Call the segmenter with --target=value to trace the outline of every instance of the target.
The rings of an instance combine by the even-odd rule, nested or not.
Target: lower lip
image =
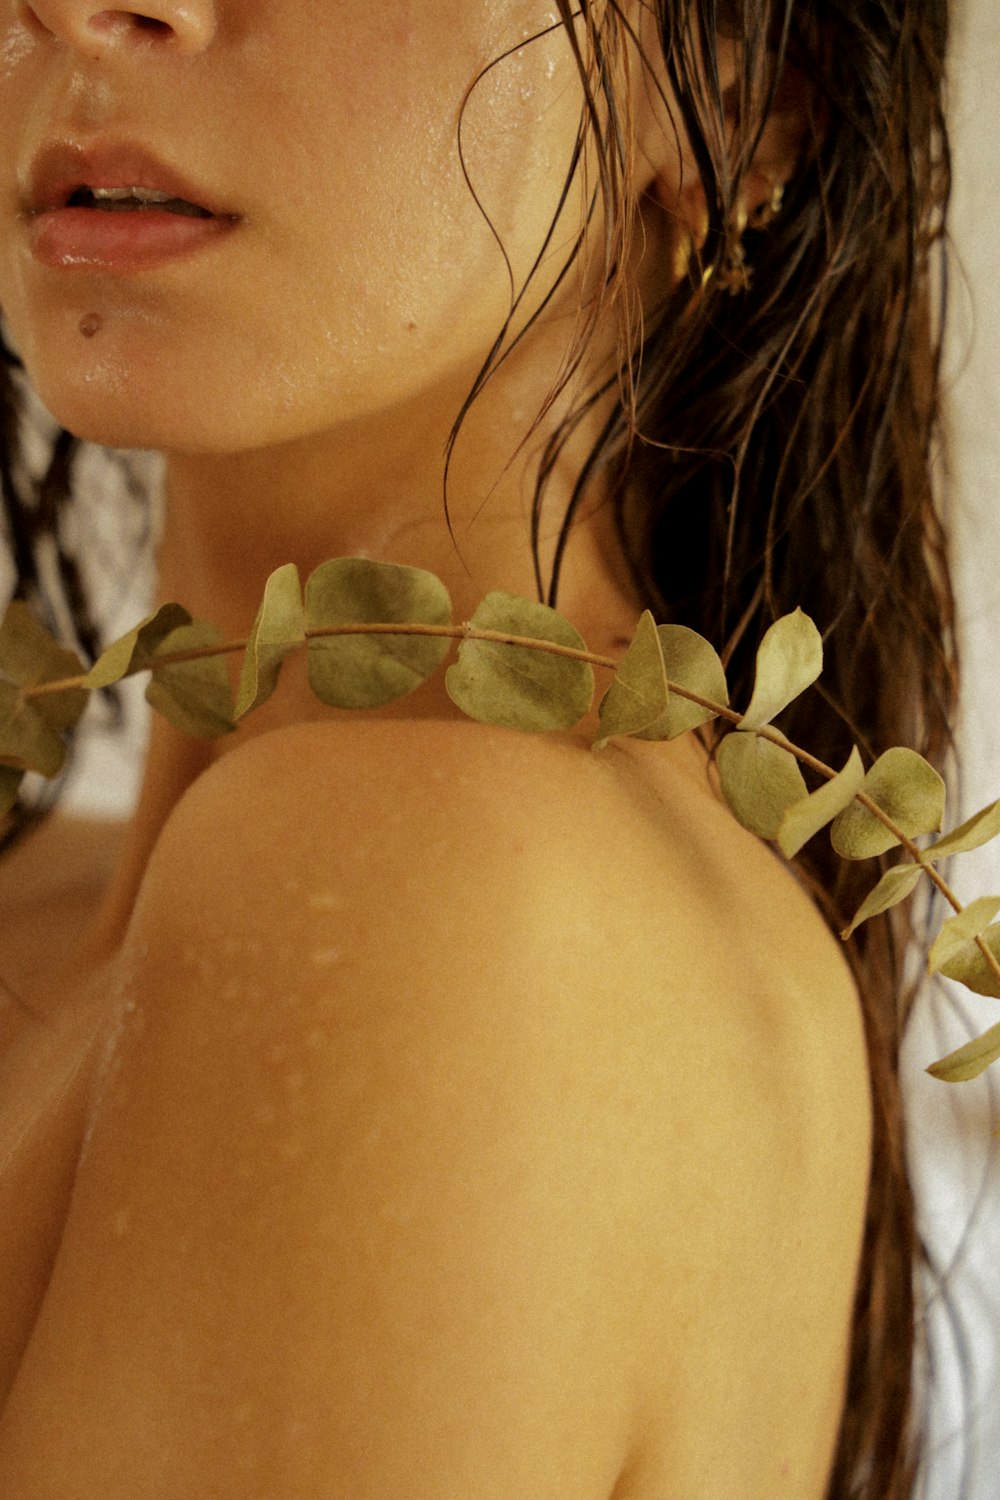
[[[215,242],[235,227],[235,219],[222,217],[197,218],[151,209],[118,212],[72,207],[42,212],[30,220],[31,253],[44,266],[67,269],[96,269],[127,274],[155,268],[190,255]]]

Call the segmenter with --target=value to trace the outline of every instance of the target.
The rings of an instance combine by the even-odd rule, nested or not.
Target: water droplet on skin
[[[308,897],[307,903],[310,910],[317,911],[334,911],[340,906],[341,900],[337,892],[328,890],[315,892]]]
[[[99,332],[103,325],[103,320],[101,316],[95,313],[90,313],[83,317],[79,325],[79,331],[84,338],[92,338]]]

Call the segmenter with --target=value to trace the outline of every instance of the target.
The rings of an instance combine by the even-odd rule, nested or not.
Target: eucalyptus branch
[[[473,640],[526,648],[614,671],[618,664],[617,659],[533,637],[492,630],[478,630],[468,622],[455,626],[359,622],[306,628],[300,648],[310,641],[354,636],[375,637],[406,637],[440,639],[454,641]],[[153,657],[136,659],[120,680],[148,671],[246,651],[250,638],[244,637],[184,650],[159,652]],[[24,686],[20,690],[22,698],[26,701],[72,690],[87,689],[89,674],[81,673],[74,676]],[[703,702],[697,695],[687,694],[678,686],[677,691],[697,702]]]
[[[468,622],[453,623],[449,597],[438,579],[420,570],[350,558],[321,565],[303,587],[292,564],[271,574],[250,636],[226,641],[216,627],[169,603],[107,649],[89,670],[49,636],[19,601],[10,606],[0,628],[0,810],[12,805],[25,770],[57,775],[65,754],[64,738],[81,715],[90,691],[148,672],[147,697],[156,709],[194,735],[223,735],[272,694],[286,657],[305,651],[310,686],[323,703],[339,708],[376,708],[410,691],[441,667],[455,643],[459,649],[444,678],[448,696],[471,718],[530,732],[570,728],[594,706],[594,667],[613,675],[600,703],[596,750],[615,738],[670,739],[717,719],[732,729],[719,743],[716,761],[722,793],[739,822],[792,857],[827,826],[836,851],[849,860],[868,859],[899,847],[910,859],[884,873],[843,935],[906,898],[925,875],[953,911],[930,950],[929,966],[985,995],[1000,996],[1000,897],[986,897],[964,907],[936,864],[1000,836],[1000,801],[924,848],[916,840],[941,829],[946,791],[939,775],[916,751],[887,750],[866,772],[857,749],[840,772],[789,740],[772,721],[821,674],[822,644],[816,628],[799,610],[775,622],[760,643],[752,699],[743,712],[731,708],[723,665],[709,642],[682,626],[657,625],[646,612],[621,660],[591,652],[570,623],[546,606],[502,593],[489,594]],[[1000,1056],[1000,1025],[931,1068],[938,1077],[970,1078]],[[225,659],[236,654],[243,659],[235,700]],[[820,787],[809,793],[800,766],[819,778]]]

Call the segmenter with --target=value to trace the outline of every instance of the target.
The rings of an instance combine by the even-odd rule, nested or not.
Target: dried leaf
[[[461,644],[457,661],[447,672],[446,685],[450,697],[463,712],[480,721],[533,732],[570,728],[589,710],[594,691],[593,671],[588,663],[556,655],[538,649],[466,637]],[[472,628],[547,641],[576,650],[586,650],[585,643],[570,623],[547,606],[498,591],[488,594],[469,622]]]
[[[751,733],[738,731],[727,736],[720,744],[717,761],[722,791],[733,814],[745,828],[763,838],[774,839],[789,808],[807,796],[807,789],[797,762],[790,752],[768,740]]]
[[[845,940],[864,922],[890,909],[907,898],[915,888],[924,872],[919,864],[909,863],[890,868],[882,877],[857,910],[850,925],[840,934]]]
[[[0,675],[23,688],[82,677],[84,667],[76,653],[59,644],[40,623],[23,600],[15,600],[10,604],[0,625]],[[87,704],[89,694],[79,686],[59,692],[46,693],[32,698],[33,710],[56,734],[69,730],[77,723]]]
[[[1000,1023],[977,1038],[961,1047],[931,1066],[926,1071],[940,1080],[953,1083],[971,1081],[980,1075],[989,1066],[1000,1058]]]
[[[778,833],[778,845],[787,858],[793,858],[810,839],[837,816],[852,800],[864,782],[865,774],[863,763],[855,746],[844,768],[807,797],[789,808],[784,817]]]
[[[751,701],[741,721],[741,728],[748,730],[758,729],[768,724],[791,702],[818,678],[822,670],[823,656],[822,640],[814,622],[798,609],[776,621],[765,633],[757,653],[755,683]]]
[[[925,850],[925,857],[934,860],[981,847],[1000,834],[1000,801],[996,801],[980,810],[956,828]]]
[[[659,719],[666,708],[669,696],[662,652],[655,622],[649,611],[643,611],[628,650],[619,664],[613,681],[600,705],[600,734],[595,743],[595,749],[603,748],[611,738],[637,734]]]
[[[187,662],[168,664],[158,662],[160,657],[220,644],[223,638],[217,626],[209,621],[192,621],[170,632],[157,647],[152,660],[152,675],[145,694],[150,705],[184,732],[203,738],[213,738],[227,733],[234,728],[232,698],[226,661],[221,654],[205,656]]]
[[[16,803],[24,772],[14,768],[0,765],[0,816],[6,815]]]
[[[725,672],[718,654],[706,639],[687,627],[679,625],[661,625],[657,629],[667,680],[725,707],[729,701]],[[671,693],[665,710],[661,716],[637,736],[649,740],[672,739],[712,720],[717,714],[675,693]]]
[[[870,769],[865,779],[863,790],[893,821],[906,837],[912,837],[940,829],[944,813],[945,787],[941,777],[925,759],[912,750],[897,746],[884,753]],[[900,839],[867,809],[856,802],[843,811],[833,823],[831,837],[835,849],[843,858],[858,859],[873,857],[897,845]]]
[[[304,593],[307,630],[347,624],[409,624],[439,626],[450,623],[452,602],[441,580],[425,570],[344,557],[321,565],[308,579]],[[450,649],[449,639],[402,633],[395,635],[350,635],[309,639],[308,674],[313,693],[329,706],[356,709],[374,708],[399,698],[416,688],[440,666]]]
[[[1000,924],[989,926],[979,933],[976,940],[966,941],[943,962],[938,963],[938,971],[946,977],[957,981],[976,993],[1000,999],[1000,978],[977,945],[983,943],[991,955],[1000,962]]]
[[[944,922],[928,956],[928,973],[934,973],[938,971],[972,941],[986,931],[1000,910],[1000,897],[989,896],[977,899]]]
[[[296,564],[287,564],[274,571],[268,579],[247,647],[238,688],[234,715],[237,721],[268,699],[274,692],[285,656],[305,642],[305,617],[300,577]]]
[[[158,645],[174,630],[191,623],[191,617],[187,610],[175,603],[166,603],[105,649],[86,675],[85,684],[90,690],[108,687],[134,672],[144,670],[148,665]]]

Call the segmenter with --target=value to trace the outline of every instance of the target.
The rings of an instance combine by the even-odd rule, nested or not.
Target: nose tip
[[[168,45],[175,51],[192,54],[205,50],[214,37],[216,22],[214,0],[145,0],[141,9],[99,6],[92,0],[31,0],[24,7],[30,18],[45,31],[64,43],[92,56],[102,56],[138,43]]]

